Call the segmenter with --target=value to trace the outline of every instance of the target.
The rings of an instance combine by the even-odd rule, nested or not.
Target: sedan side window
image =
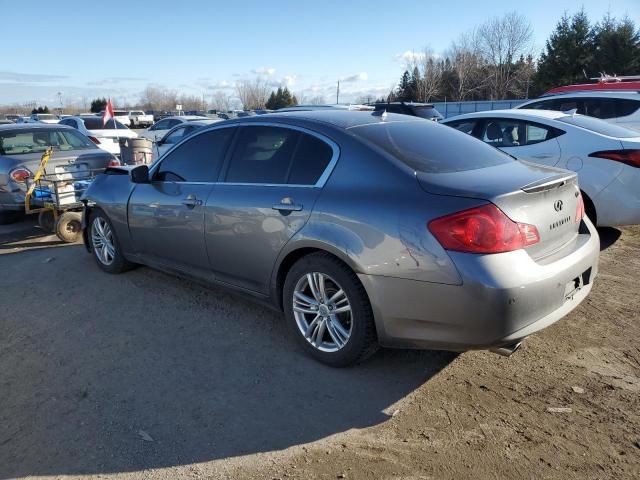
[[[218,174],[235,128],[221,128],[209,131],[194,136],[170,152],[162,161],[154,176],[154,181],[195,182],[213,182],[217,180]]]
[[[602,119],[608,119],[617,117],[616,110],[615,99],[599,98],[586,98],[583,100],[584,108],[584,112],[578,112],[590,116]]]
[[[480,139],[486,143],[495,147],[511,147],[521,145],[520,130],[521,121],[510,119],[487,119],[484,127],[484,131],[481,134]]]
[[[288,184],[305,185],[315,185],[323,174],[330,162],[333,156],[333,150],[328,144],[316,137],[306,134],[301,134],[294,156],[293,162],[291,166],[287,181]]]
[[[161,120],[152,126],[149,130],[155,131],[156,130],[163,130],[168,129],[168,121],[166,120]]]
[[[166,137],[163,143],[168,144],[173,144],[178,143],[184,136],[187,128],[183,127],[175,130],[170,134]]]
[[[471,135],[476,124],[476,120],[462,120],[454,122],[447,123],[447,125],[456,129],[464,133]]]
[[[299,135],[298,131],[280,127],[258,126],[249,126],[241,128],[225,179],[226,183],[277,184],[286,184],[291,162]]]

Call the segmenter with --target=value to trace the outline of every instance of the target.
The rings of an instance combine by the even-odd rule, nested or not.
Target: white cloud
[[[273,75],[276,71],[276,69],[272,67],[268,67],[262,66],[260,67],[254,68],[254,69],[250,71],[255,74],[261,75],[265,75],[269,76]]]
[[[346,83],[351,82],[364,81],[368,80],[368,76],[367,72],[362,72],[341,78],[341,82],[345,82]]]
[[[404,52],[395,56],[396,60],[398,60],[406,64],[409,64],[421,61],[425,58],[425,52],[417,52],[410,50]]]

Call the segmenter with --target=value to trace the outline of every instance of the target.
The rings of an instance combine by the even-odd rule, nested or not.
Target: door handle
[[[544,154],[540,154],[532,155],[533,158],[543,159],[550,158],[554,155],[550,153],[542,153]]]
[[[292,198],[288,197],[284,197],[279,203],[272,206],[272,210],[277,210],[281,212],[285,212],[300,211],[303,209],[303,205],[295,203]]]
[[[194,208],[194,207],[202,205],[202,200],[197,199],[195,195],[188,195],[187,197],[182,200],[182,204],[190,208]]]

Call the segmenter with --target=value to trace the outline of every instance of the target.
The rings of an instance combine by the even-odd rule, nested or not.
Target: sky
[[[86,102],[98,96],[112,97],[116,106],[125,102],[135,103],[146,85],[161,86],[187,94],[202,96],[208,101],[214,92],[222,91],[232,100],[235,82],[259,76],[274,86],[285,85],[303,99],[323,95],[328,102],[335,102],[336,81],[341,80],[341,102],[351,102],[363,95],[378,97],[386,94],[397,82],[404,69],[407,52],[418,52],[427,47],[437,53],[443,53],[457,36],[472,29],[493,16],[499,16],[515,9],[530,20],[534,31],[534,54],[541,51],[549,35],[564,12],[573,13],[582,6],[593,22],[600,20],[607,11],[619,18],[626,15],[640,24],[640,0],[585,0],[581,2],[558,0],[540,0],[516,3],[490,0],[478,1],[432,1],[324,0],[320,1],[258,0],[156,0],[152,1],[0,0],[2,51],[0,58],[0,105],[21,104],[34,101],[40,105],[59,106],[61,94],[63,104]]]

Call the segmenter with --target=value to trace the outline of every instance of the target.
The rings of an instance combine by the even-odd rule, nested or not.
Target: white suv
[[[515,108],[520,109],[529,109],[563,111],[577,110],[577,113],[598,118],[622,126],[640,131],[640,92],[594,92],[576,92],[553,95],[524,103]]]

